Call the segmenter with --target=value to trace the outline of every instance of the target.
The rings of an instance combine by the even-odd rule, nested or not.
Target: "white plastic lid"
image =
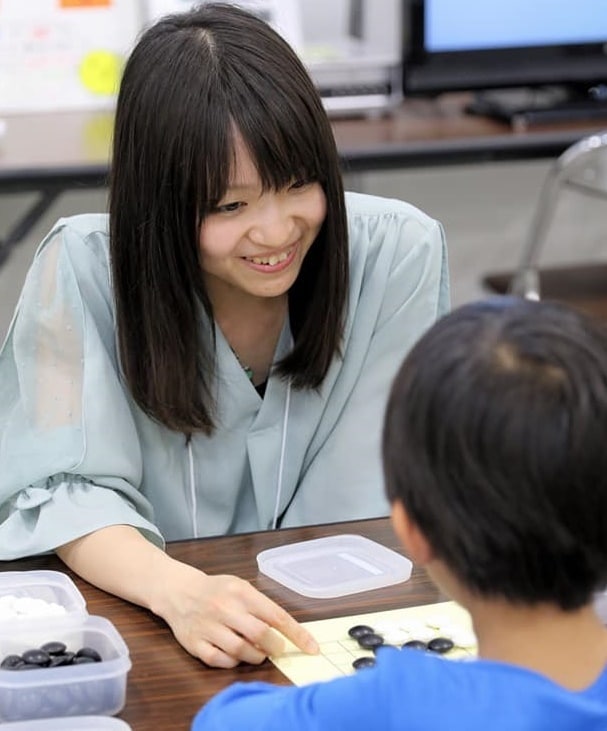
[[[317,598],[333,598],[403,582],[410,578],[412,567],[411,561],[398,553],[362,536],[343,534],[285,545],[263,551],[258,554],[257,561],[260,572],[301,595]]]
[[[123,731],[131,731],[131,727],[125,722],[119,719],[105,716],[75,716],[71,717],[65,717],[23,721],[11,723],[2,724],[3,731]]]

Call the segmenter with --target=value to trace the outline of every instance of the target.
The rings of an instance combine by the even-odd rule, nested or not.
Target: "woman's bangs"
[[[311,131],[317,129],[317,124],[306,125],[302,118],[297,116],[289,105],[285,104],[280,114],[269,118],[267,108],[261,103],[252,102],[246,112],[246,119],[236,120],[236,124],[253,157],[264,190],[280,190],[297,180],[315,180],[322,183],[324,177],[322,160],[327,158],[326,152],[322,149],[322,144]]]
[[[202,218],[211,211],[224,196],[230,184],[231,172],[233,166],[234,150],[231,134],[219,134],[205,139],[203,152],[196,157],[205,163],[199,167],[199,174],[196,183],[196,191],[198,206]]]

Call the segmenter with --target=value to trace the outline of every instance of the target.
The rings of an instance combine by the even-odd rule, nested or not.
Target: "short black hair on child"
[[[552,603],[567,611],[584,606],[607,581],[607,325],[584,314],[557,303],[526,301],[506,296],[463,306],[436,323],[415,345],[395,378],[388,403],[383,436],[384,470],[388,499],[401,501],[440,558],[469,591],[484,597],[503,598],[516,604]]]

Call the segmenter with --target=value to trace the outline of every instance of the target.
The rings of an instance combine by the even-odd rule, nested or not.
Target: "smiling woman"
[[[260,19],[233,5],[206,3],[199,8],[162,19],[143,34],[126,64],[117,105],[110,193],[110,215],[84,215],[60,220],[43,242],[32,265],[0,363],[0,558],[7,559],[52,550],[85,579],[163,616],[184,648],[211,665],[230,666],[242,661],[259,663],[276,648],[275,627],[304,649],[315,651],[314,641],[284,610],[236,577],[209,576],[166,556],[163,541],[385,515],[389,511],[382,487],[379,433],[390,383],[405,353],[449,304],[443,233],[439,224],[405,202],[344,193],[332,128],[308,74],[288,44]]]
[[[310,180],[298,180],[278,190],[264,190],[254,162],[240,134],[235,134],[233,163],[228,187],[224,196],[212,210],[202,224],[200,232],[201,265],[206,288],[213,310],[215,321],[241,362],[249,363],[255,385],[265,382],[270,372],[275,349],[288,309],[288,293],[298,277],[306,256],[317,237],[326,216],[326,198],[320,182]]]

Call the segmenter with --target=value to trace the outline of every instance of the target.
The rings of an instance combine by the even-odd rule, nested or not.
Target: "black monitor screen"
[[[469,89],[485,89],[546,84],[575,84],[588,86],[607,83],[607,0],[409,0],[408,38],[405,44],[404,73],[404,89],[406,94],[434,94],[446,91]]]

